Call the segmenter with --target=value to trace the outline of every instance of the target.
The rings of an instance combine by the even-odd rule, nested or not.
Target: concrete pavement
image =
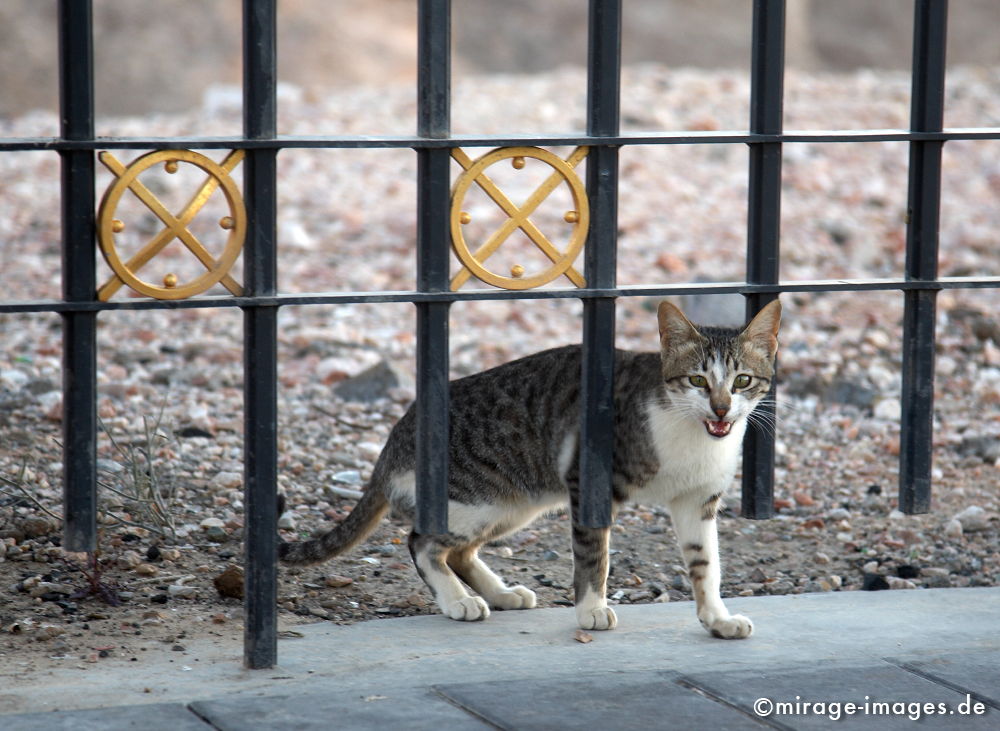
[[[67,668],[0,689],[0,730],[117,729],[361,729],[397,726],[409,729],[716,728],[909,728],[917,716],[926,728],[1000,729],[1000,592],[996,588],[814,594],[729,599],[727,605],[755,620],[755,634],[745,642],[711,639],[697,624],[692,603],[619,606],[619,627],[584,644],[576,641],[573,610],[560,608],[494,613],[487,622],[464,624],[436,616],[383,620],[341,627],[327,623],[294,627],[302,636],[279,641],[279,668],[261,671],[242,670],[240,643],[188,644],[183,662],[173,652],[144,659],[142,664],[102,661],[99,673]]]

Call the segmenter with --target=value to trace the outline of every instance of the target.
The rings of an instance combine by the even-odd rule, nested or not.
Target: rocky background
[[[99,317],[102,548],[98,557],[66,556],[60,547],[61,320],[55,315],[0,316],[0,604],[0,676],[64,664],[141,661],[145,651],[185,652],[185,638],[196,634],[240,640],[239,566],[242,562],[242,322],[236,310],[104,313]],[[934,512],[907,517],[896,509],[902,295],[894,293],[786,295],[780,360],[776,518],[759,522],[739,519],[736,496],[721,521],[725,595],[993,585],[1000,583],[1000,317],[1000,292],[993,290],[943,291],[938,300]],[[412,398],[414,310],[407,304],[283,308],[280,338],[280,486],[289,497],[281,525],[286,537],[305,535],[350,512],[389,430]],[[279,155],[280,273],[283,291],[411,289],[414,285],[415,155],[410,151],[287,151]],[[627,147],[621,153],[621,284],[743,279],[748,155],[742,145]],[[908,148],[899,143],[787,144],[782,211],[782,279],[901,277]],[[405,552],[406,525],[388,519],[363,547],[324,566],[281,573],[282,626],[320,619],[342,622],[435,611]],[[59,297],[58,154],[38,152],[0,155],[0,262],[5,300]],[[649,62],[626,68],[622,115],[628,129],[741,129],[746,127],[749,89],[745,71],[679,68]],[[994,142],[950,142],[945,146],[941,260],[942,275],[996,275],[1000,270],[1000,160]],[[537,74],[466,75],[455,83],[455,132],[576,131],[583,125],[585,74],[569,67]],[[452,307],[452,368],[456,377],[580,337],[579,302],[468,302]],[[791,71],[786,79],[786,129],[899,128],[907,126],[910,81],[906,71]],[[413,85],[402,81],[323,90],[283,85],[280,102],[283,131],[291,133],[413,132]],[[690,590],[665,512],[649,505],[625,509],[613,531],[611,598],[618,602],[688,601]],[[572,602],[568,518],[560,513],[487,548],[487,560],[506,577],[538,591],[543,607]],[[224,134],[239,131],[239,90],[215,85],[192,111],[102,118],[107,135]],[[947,77],[946,126],[1000,126],[1000,75],[997,68],[956,66]],[[618,344],[628,348],[655,348],[655,302],[629,297],[619,302]],[[143,180],[176,211],[199,179],[182,168],[175,176],[152,170]],[[160,228],[138,204],[122,204],[123,248],[135,247]],[[743,310],[738,296],[681,302],[695,320],[732,320]],[[36,111],[2,121],[2,136],[49,134],[58,124],[52,112]],[[175,243],[145,272],[153,280],[173,271],[183,280],[199,270]],[[191,227],[211,251],[220,251],[224,234],[215,224],[226,208],[215,198]],[[497,170],[497,182],[516,199],[531,190],[545,171],[529,162],[522,171]],[[569,234],[559,190],[537,215],[536,223],[560,243]],[[469,198],[470,237],[487,235],[496,222],[491,202]],[[530,249],[512,238],[507,261],[530,261]]]

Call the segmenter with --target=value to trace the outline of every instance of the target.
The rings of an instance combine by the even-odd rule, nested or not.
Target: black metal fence
[[[909,131],[784,132],[782,126],[785,0],[754,0],[751,111],[747,132],[621,134],[619,124],[622,0],[590,0],[587,125],[585,135],[453,136],[450,132],[450,0],[418,1],[418,126],[416,136],[279,136],[276,129],[276,0],[243,0],[244,134],[229,138],[94,138],[92,15],[90,0],[60,0],[59,11],[61,135],[56,138],[9,138],[0,140],[0,151],[56,150],[62,158],[62,300],[0,302],[0,313],[56,312],[62,316],[64,339],[64,548],[80,552],[95,549],[97,508],[96,325],[99,312],[126,309],[237,307],[244,312],[246,576],[245,664],[251,668],[270,667],[276,660],[277,312],[284,305],[409,302],[417,307],[418,532],[439,533],[447,531],[448,321],[450,303],[473,299],[574,297],[583,302],[582,522],[599,527],[610,522],[611,423],[616,297],[741,292],[751,315],[782,292],[901,290],[905,299],[899,504],[904,513],[927,512],[930,502],[936,293],[942,289],[1000,287],[1000,277],[938,278],[937,263],[942,147],[950,139],[1000,139],[1000,128],[943,130],[947,0],[915,0],[911,121]],[[245,215],[244,228],[244,288],[235,295],[107,301],[98,296],[95,256],[101,225],[95,210],[95,151],[118,149],[154,150],[227,149],[243,151]],[[411,148],[418,156],[417,290],[413,291],[282,294],[277,280],[276,155],[287,148]],[[586,195],[589,211],[584,280],[580,289],[505,289],[452,291],[449,281],[452,153],[456,148],[584,145],[587,149]],[[622,286],[615,283],[619,148],[639,144],[747,144],[750,149],[746,280],[742,283]],[[910,149],[905,279],[778,282],[782,149],[787,143],[905,141]],[[744,447],[742,510],[745,517],[766,518],[773,514],[774,433],[751,426]]]

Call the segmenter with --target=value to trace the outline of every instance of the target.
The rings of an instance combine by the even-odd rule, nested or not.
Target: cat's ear
[[[700,340],[701,336],[697,329],[683,314],[677,307],[663,300],[658,307],[658,321],[661,346],[665,348],[680,342],[688,342],[694,340]]]
[[[760,310],[742,332],[741,337],[746,343],[765,350],[772,359],[778,347],[777,336],[780,324],[781,312],[781,306],[779,300],[774,300]]]

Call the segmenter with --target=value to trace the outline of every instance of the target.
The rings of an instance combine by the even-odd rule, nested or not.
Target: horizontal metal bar
[[[818,280],[783,282],[773,284],[719,283],[692,283],[653,285],[628,285],[611,288],[559,288],[528,290],[471,290],[455,292],[421,292],[405,290],[369,292],[292,293],[252,297],[215,296],[195,297],[184,300],[133,299],[105,302],[65,302],[57,300],[40,300],[0,302],[0,314],[96,311],[177,309],[195,309],[220,307],[285,306],[388,303],[455,302],[479,300],[566,299],[586,299],[610,297],[659,297],[704,294],[743,294],[805,292],[897,291],[1000,288],[1000,277],[955,277],[928,281],[895,279],[850,280]]]
[[[215,137],[99,137],[91,139],[70,140],[53,137],[0,138],[0,151],[133,149],[150,150],[181,148],[190,149],[218,149],[385,148],[432,149],[463,147],[500,147],[525,145],[552,146],[711,144],[813,143],[896,142],[1000,139],[1000,127],[947,128],[939,132],[926,132],[890,129],[860,130],[796,130],[773,134],[755,134],[743,131],[682,131],[626,132],[614,136],[598,137],[582,134],[512,135],[497,136],[456,135],[446,139],[439,139],[414,136],[304,136],[282,135],[267,138],[249,139],[239,136]]]

